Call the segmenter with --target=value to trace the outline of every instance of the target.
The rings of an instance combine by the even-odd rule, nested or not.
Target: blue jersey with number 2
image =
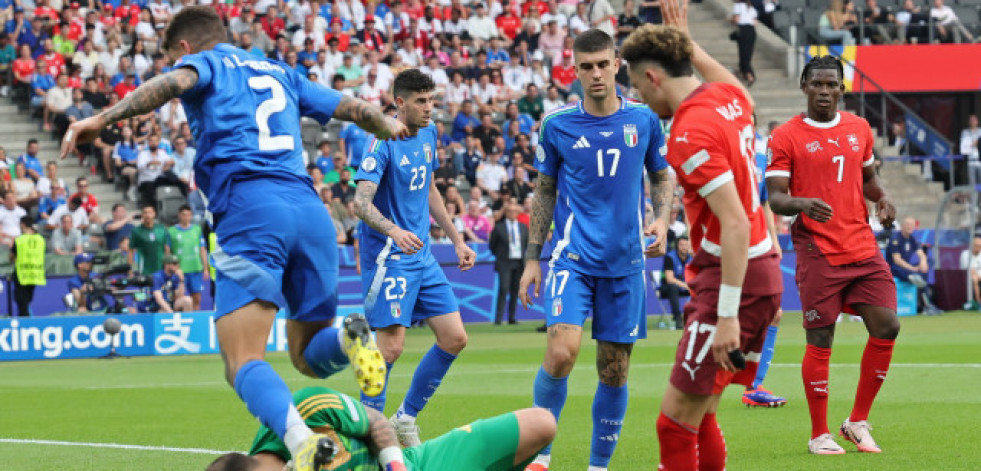
[[[580,103],[557,109],[544,118],[540,130],[541,136],[535,166],[542,173],[556,179],[558,195],[554,213],[556,244],[551,263],[572,269],[582,274],[599,277],[625,277],[644,269],[642,238],[644,171],[657,172],[667,168],[665,144],[660,119],[645,105],[623,99],[620,109],[608,116],[601,117],[588,114]]]
[[[419,130],[417,135],[407,139],[382,141],[373,140],[365,152],[355,179],[370,181],[378,185],[373,202],[382,215],[394,222],[398,227],[413,233],[424,243],[424,247],[413,255],[405,255],[390,238],[363,224],[360,230],[362,261],[363,267],[370,267],[376,264],[411,268],[422,267],[434,260],[430,250],[429,235],[430,223],[429,196],[433,173],[439,165],[435,155],[437,136],[435,124]]]
[[[210,212],[221,215],[227,207],[231,184],[237,180],[259,177],[303,183],[312,188],[312,182],[305,169],[300,132],[300,116],[308,116],[324,124],[330,119],[341,99],[341,94],[302,77],[290,67],[280,62],[255,56],[227,44],[219,44],[214,49],[184,56],[174,66],[193,68],[198,74],[198,83],[181,96],[192,132],[197,142],[197,156],[194,166],[196,182],[208,198]]]

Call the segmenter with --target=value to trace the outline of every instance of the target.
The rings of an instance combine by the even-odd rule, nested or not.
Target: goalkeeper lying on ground
[[[294,393],[293,400],[300,414],[311,429],[326,436],[312,452],[321,454],[318,469],[342,471],[401,471],[487,471],[523,470],[542,448],[553,440],[556,430],[556,423],[551,413],[543,408],[523,409],[491,418],[476,421],[416,446],[402,450],[399,446],[393,426],[382,414],[341,393],[325,387],[308,387]],[[263,426],[259,430],[247,456],[239,453],[226,454],[213,461],[206,471],[284,471],[291,456],[287,448],[275,433]]]

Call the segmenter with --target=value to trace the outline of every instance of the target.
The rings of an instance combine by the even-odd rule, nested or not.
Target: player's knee
[[[379,349],[384,359],[387,363],[392,364],[396,362],[400,357],[403,352],[403,346],[400,342],[399,344],[379,345]]]
[[[555,377],[563,377],[568,375],[576,361],[577,353],[569,348],[552,346],[546,353],[545,366],[546,372]]]
[[[290,352],[290,359],[295,369],[303,375],[313,378],[321,378],[313,370],[307,362],[302,351],[298,352],[291,349]]]
[[[887,340],[893,340],[897,338],[900,330],[900,323],[898,318],[895,314],[879,323],[874,329],[870,329],[870,335],[877,338]]]
[[[554,440],[557,433],[557,422],[553,414],[547,409],[535,407],[521,410],[514,412],[518,419],[522,435],[529,437],[534,443],[536,449],[543,447]]]
[[[772,327],[773,326],[777,326],[779,325],[781,320],[782,320],[783,313],[782,309],[778,309],[771,322]]]
[[[466,346],[468,342],[468,337],[466,333],[462,328],[460,331],[444,335],[437,339],[437,343],[442,350],[454,355],[458,355]]]

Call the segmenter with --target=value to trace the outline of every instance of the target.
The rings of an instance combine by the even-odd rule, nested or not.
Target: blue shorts
[[[184,273],[185,287],[185,293],[188,295],[201,293],[203,290],[203,276],[202,272],[193,272],[191,273]]]
[[[372,327],[379,328],[395,325],[410,326],[413,322],[460,311],[455,296],[445,275],[438,263],[433,261],[425,267],[410,269],[380,265],[362,272],[362,284],[365,301],[365,310],[367,319]]]
[[[544,285],[546,322],[548,326],[561,323],[583,326],[591,311],[593,315],[592,339],[616,343],[633,343],[646,337],[646,286],[643,272],[616,278],[607,278],[585,275],[567,268],[557,266],[550,269]]]
[[[287,318],[302,321],[329,321],[335,316],[337,302],[338,260],[336,234],[332,221],[324,205],[311,187],[295,182],[260,180],[246,180],[233,183],[226,211],[215,220],[219,249],[211,256],[216,272],[216,317],[221,317],[255,300],[271,302],[280,308],[287,308]]]

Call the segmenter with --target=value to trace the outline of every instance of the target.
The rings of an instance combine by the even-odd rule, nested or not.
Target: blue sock
[[[536,377],[534,384],[534,406],[548,409],[553,415],[558,420],[567,398],[567,387],[568,377],[557,378],[550,375],[541,367]],[[541,455],[550,455],[551,443],[540,452]]]
[[[410,386],[403,401],[403,405],[399,412],[415,417],[425,406],[440,384],[442,379],[457,356],[443,350],[434,344],[430,350],[425,354],[416,369]]]
[[[753,383],[753,387],[754,389],[762,385],[767,373],[773,358],[775,343],[778,331],[778,326],[771,325],[767,329],[767,333],[764,346],[755,379]]]
[[[610,386],[602,383],[598,383],[592,408],[593,424],[592,440],[589,465],[605,468],[608,466],[617,444],[628,404],[628,391],[626,385],[619,387]]]
[[[386,362],[386,378],[385,385],[381,393],[377,396],[372,397],[365,395],[362,391],[361,396],[361,401],[364,406],[372,408],[380,412],[384,412],[386,401],[386,396],[389,378],[392,369],[394,364]]]
[[[264,425],[283,438],[289,425],[290,412],[293,408],[292,395],[288,387],[284,382],[266,361],[254,360],[248,362],[240,368],[235,378],[234,390],[245,403],[249,411]]]
[[[304,351],[304,358],[313,371],[321,378],[326,378],[344,369],[349,363],[349,359],[343,349],[339,335],[340,329],[333,327],[327,327],[315,334]]]

